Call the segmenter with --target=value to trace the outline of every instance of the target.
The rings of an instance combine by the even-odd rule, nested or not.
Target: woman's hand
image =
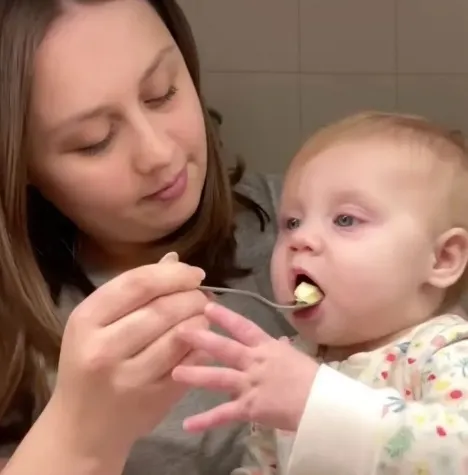
[[[252,322],[220,305],[210,304],[204,312],[211,322],[228,331],[235,339],[230,339],[205,329],[180,329],[180,338],[190,344],[196,350],[205,352],[228,367],[178,366],[172,373],[174,380],[196,387],[226,392],[232,396],[232,401],[221,405],[204,413],[192,416],[184,421],[184,429],[191,431],[201,431],[234,421],[245,421],[256,422],[268,427],[292,431],[297,431],[316,374],[319,367],[316,361],[292,347],[289,342],[272,338]]]
[[[208,322],[202,314],[208,298],[196,289],[204,277],[203,270],[169,259],[157,264],[141,267],[122,274],[98,289],[77,307],[71,315],[65,330],[55,390],[47,409],[60,418],[63,429],[61,436],[71,438],[70,443],[91,457],[98,451],[127,451],[138,437],[151,431],[164,417],[186,390],[183,384],[172,381],[171,371],[178,364],[197,364],[200,360],[187,344],[176,337],[176,328],[191,330],[207,328]]]

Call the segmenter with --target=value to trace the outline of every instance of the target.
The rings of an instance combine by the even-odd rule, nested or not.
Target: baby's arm
[[[451,341],[431,356],[422,369],[421,377],[421,402],[406,402],[401,399],[390,400],[385,407],[381,427],[381,447],[378,456],[377,473],[385,474],[389,473],[454,474],[467,474],[468,467],[468,340],[464,339],[458,341],[452,337]]]
[[[230,475],[277,475],[277,459],[275,437],[274,431],[266,428],[258,424],[252,424],[249,436],[246,441],[246,454],[241,468],[236,468]]]
[[[409,367],[420,384],[420,401],[407,402],[393,389],[378,390],[369,388],[326,367],[322,367],[314,383],[299,429],[290,459],[288,475],[324,474],[329,475],[347,475],[351,473],[379,475],[459,475],[468,473],[468,325],[447,328],[439,337],[444,343],[442,347]]]

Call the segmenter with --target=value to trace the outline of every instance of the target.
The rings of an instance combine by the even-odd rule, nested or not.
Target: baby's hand
[[[295,349],[286,341],[273,339],[251,321],[219,305],[211,303],[206,306],[205,314],[211,322],[220,326],[231,334],[236,339],[231,339],[207,330],[196,330],[189,332],[180,332],[180,337],[196,349],[204,352],[229,367],[177,366],[172,373],[174,380],[196,387],[200,387],[230,393],[232,401],[221,405],[204,413],[187,418],[184,422],[184,428],[189,431],[201,431],[234,421],[247,421],[260,423],[268,427],[291,431],[297,430],[319,365],[308,356]]]

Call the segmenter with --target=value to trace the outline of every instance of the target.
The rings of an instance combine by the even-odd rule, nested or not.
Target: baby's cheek
[[[279,271],[273,273],[271,278],[273,291],[275,298],[280,301],[287,297],[288,289],[287,283],[285,278],[285,274]]]
[[[290,292],[289,289],[289,282],[288,282],[290,271],[287,264],[287,260],[285,254],[280,247],[276,247],[273,253],[270,268],[271,279],[273,291],[276,299],[281,300],[288,298]]]
[[[350,265],[352,263],[343,264],[340,269],[331,285],[334,290],[339,293],[339,299],[341,304],[346,307],[350,306],[354,308],[359,307],[359,308],[366,307],[370,304],[369,300],[373,301],[382,299],[389,293],[388,282],[385,272],[380,271],[377,261],[363,260],[361,262]]]

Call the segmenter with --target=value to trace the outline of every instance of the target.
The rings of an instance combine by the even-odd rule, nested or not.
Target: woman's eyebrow
[[[143,82],[153,75],[153,74],[158,68],[165,57],[176,50],[176,46],[173,44],[171,44],[158,51],[158,52],[153,60],[150,64],[145,70],[141,77],[140,82]]]
[[[91,109],[81,111],[61,121],[56,125],[52,127],[49,133],[53,134],[58,132],[62,129],[74,124],[95,118],[108,113],[110,109],[110,105],[100,105]],[[173,43],[159,50],[154,58],[149,65],[144,71],[140,78],[140,82],[143,82],[153,75],[167,55],[173,52],[177,48]]]

